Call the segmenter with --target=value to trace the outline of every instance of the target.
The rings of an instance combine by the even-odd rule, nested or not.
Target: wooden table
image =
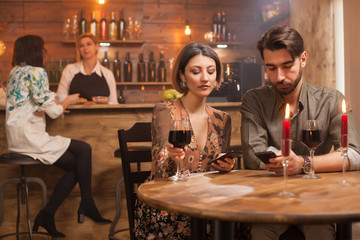
[[[320,173],[321,179],[303,179],[301,175],[288,177],[288,190],[295,193],[297,197],[285,199],[276,195],[283,190],[283,177],[265,171],[245,170],[239,170],[228,173],[209,172],[205,173],[193,174],[187,181],[173,182],[167,179],[158,179],[142,184],[138,189],[137,195],[140,200],[152,207],[190,216],[194,218],[255,223],[317,224],[322,223],[348,223],[360,221],[360,171],[346,172],[346,179],[355,183],[349,186],[344,186],[339,183],[342,178],[342,173]]]

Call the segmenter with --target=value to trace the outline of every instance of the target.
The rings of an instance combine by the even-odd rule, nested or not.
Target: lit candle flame
[[[346,104],[345,99],[343,99],[342,104],[342,112],[345,113],[346,113]]]
[[[229,64],[225,65],[227,66],[227,69],[226,69],[228,77],[230,74],[230,68]]]
[[[285,115],[285,119],[289,119],[290,117],[290,107],[288,103],[286,104]]]

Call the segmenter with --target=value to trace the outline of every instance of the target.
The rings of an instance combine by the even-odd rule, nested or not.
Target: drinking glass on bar
[[[168,142],[169,140],[169,143],[173,144],[175,148],[185,148],[185,146],[191,142],[191,135],[190,124],[189,119],[182,119],[180,120],[172,120],[170,128],[169,137]],[[175,175],[170,177],[170,179],[174,181],[183,180],[187,180],[187,176],[183,175],[181,171],[181,169],[183,165],[183,159],[177,161],[176,166],[177,167]]]

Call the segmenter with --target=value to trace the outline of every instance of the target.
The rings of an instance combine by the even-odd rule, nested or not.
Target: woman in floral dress
[[[90,145],[84,142],[60,136],[50,136],[46,131],[46,121],[45,114],[52,118],[56,118],[62,115],[69,104],[77,103],[79,98],[79,94],[68,95],[63,102],[59,103],[55,100],[55,93],[50,91],[48,81],[47,74],[43,67],[43,60],[45,52],[44,42],[41,37],[33,35],[27,35],[17,39],[14,44],[13,57],[12,63],[13,67],[8,80],[6,102],[6,133],[9,151],[24,154],[32,157],[40,161],[45,164],[52,164],[64,170],[65,174],[57,183],[48,203],[39,213],[35,219],[33,231],[38,231],[39,226],[44,227],[53,238],[65,238],[64,234],[57,231],[55,224],[55,214],[57,209],[74,188],[77,183],[80,185],[81,201],[78,211],[78,220],[81,224],[84,220],[85,215],[97,222],[108,223],[112,221],[102,218],[96,207],[92,196],[91,185],[91,149]]]
[[[216,53],[207,45],[198,43],[191,43],[183,48],[175,62],[173,73],[173,86],[178,92],[184,93],[182,97],[176,100],[156,104],[153,111],[152,130],[152,167],[149,179],[166,178],[175,174],[177,161],[183,160],[183,169],[189,173],[204,172],[212,169],[224,172],[230,171],[234,165],[234,160],[229,158],[210,165],[207,163],[217,157],[220,153],[227,152],[229,148],[231,133],[231,120],[230,115],[206,105],[206,99],[213,89],[219,88],[222,78],[221,63]],[[135,222],[135,235],[137,239],[191,239],[190,217],[152,208],[139,201],[136,203]],[[184,149],[175,147],[168,142],[171,119],[189,119],[193,133],[190,144]]]

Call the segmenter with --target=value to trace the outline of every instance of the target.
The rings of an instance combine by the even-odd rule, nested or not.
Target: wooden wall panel
[[[110,21],[111,11],[115,11],[118,19],[120,9],[125,9],[125,21],[130,17],[142,20],[143,32],[141,37],[145,42],[142,46],[130,47],[117,46],[109,48],[101,48],[98,56],[101,61],[107,50],[111,61],[114,57],[116,50],[120,52],[122,62],[126,52],[130,51],[133,64],[137,63],[139,53],[143,52],[146,60],[149,52],[154,51],[158,63],[159,51],[165,50],[165,60],[176,57],[183,46],[190,41],[189,37],[184,35],[184,28],[186,17],[190,21],[192,32],[191,41],[203,41],[204,33],[211,30],[213,16],[217,11],[222,10],[226,12],[229,29],[236,35],[238,41],[244,41],[244,46],[233,50],[234,56],[228,54],[221,56],[222,61],[228,62],[246,56],[256,56],[256,51],[251,44],[259,35],[259,29],[257,7],[260,0],[252,1],[232,1],[228,0],[220,2],[215,0],[188,1],[180,0],[110,0],[104,6],[100,6],[95,0],[48,0],[44,1],[24,0],[17,0],[13,1],[0,1],[1,14],[0,20],[0,36],[7,46],[7,51],[0,59],[0,81],[6,81],[11,67],[11,49],[16,38],[25,34],[36,34],[42,36],[45,40],[48,53],[46,57],[47,61],[63,59],[64,60],[76,58],[75,44],[62,44],[63,36],[62,31],[65,18],[71,18],[75,13],[79,16],[80,10],[84,10],[87,21],[91,19],[91,12],[95,11],[97,22],[101,17],[101,9],[105,8],[107,21]],[[134,66],[134,76],[136,76],[136,70]]]

